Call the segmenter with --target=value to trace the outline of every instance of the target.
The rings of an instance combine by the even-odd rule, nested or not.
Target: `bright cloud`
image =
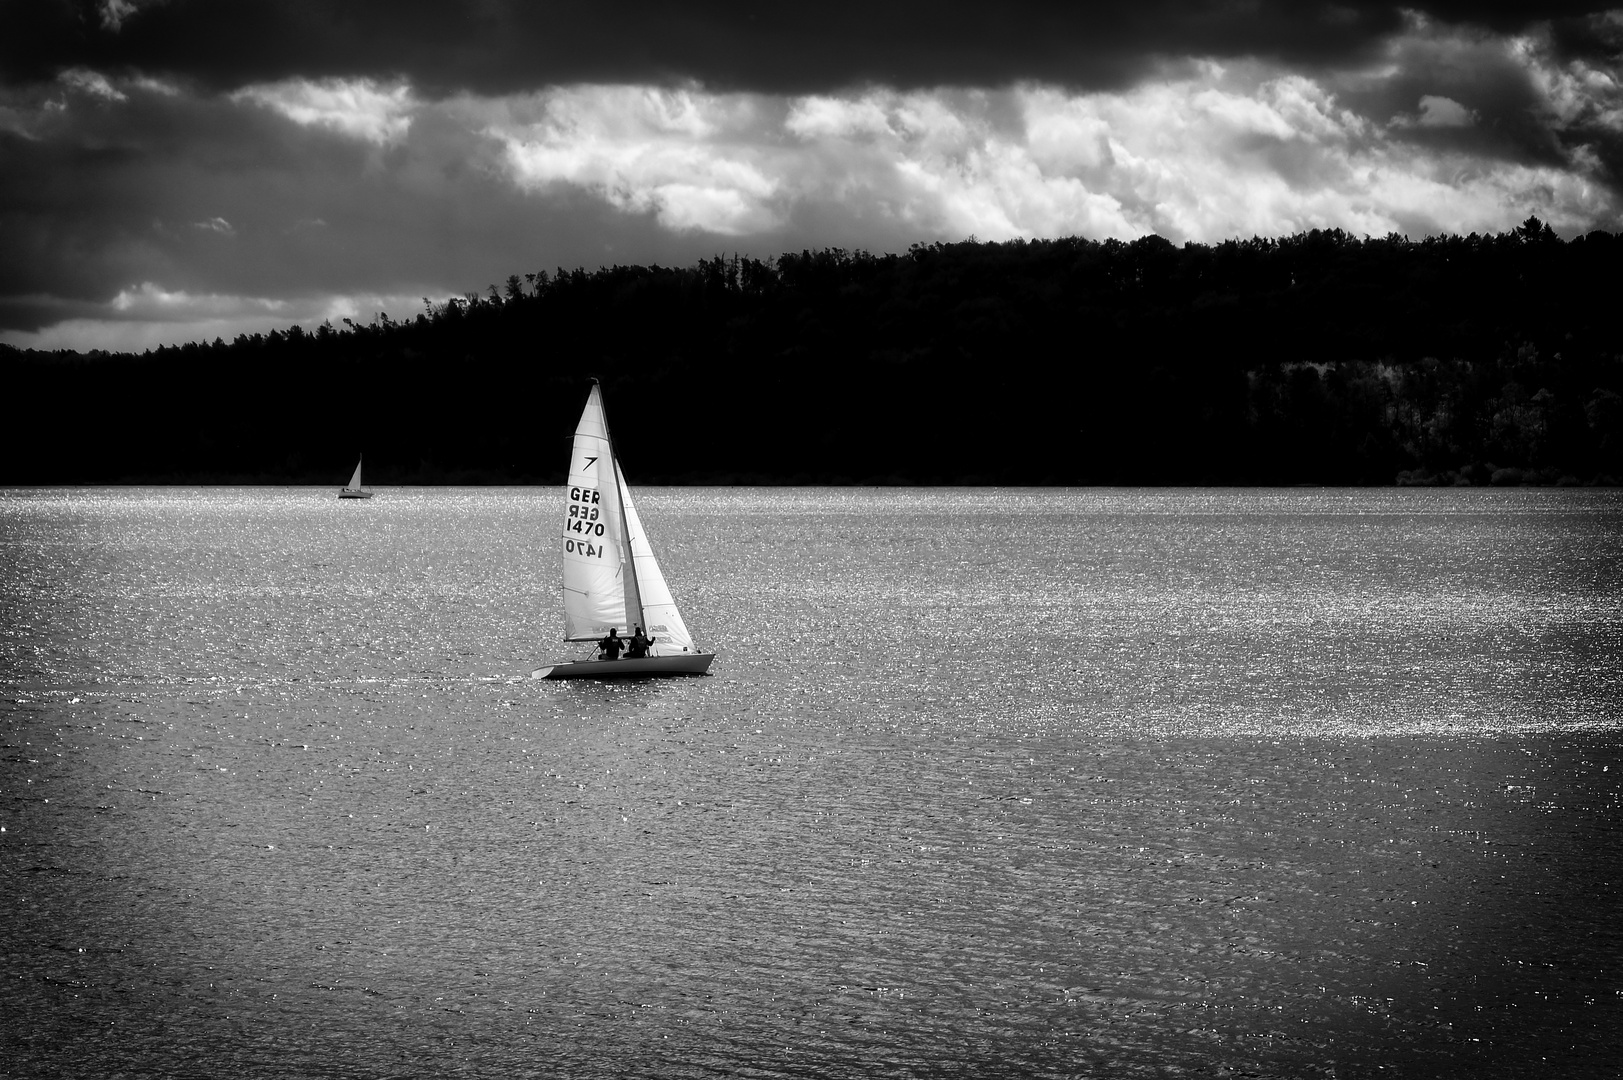
[[[1423,95],[1420,99],[1420,112],[1417,122],[1420,127],[1464,127],[1475,123],[1475,116],[1472,111],[1450,98],[1433,95]]]
[[[665,227],[734,236],[778,230],[801,207],[854,205],[925,235],[976,235],[985,240],[1067,234],[1129,238],[1154,231],[1180,242],[1335,226],[1366,233],[1489,230],[1508,227],[1534,211],[1558,225],[1618,217],[1619,208],[1603,186],[1586,181],[1578,170],[1485,160],[1394,141],[1313,80],[1295,74],[1259,79],[1203,64],[1191,78],[1143,85],[1127,92],[1079,94],[1041,86],[973,93],[871,91],[848,97],[821,95],[783,101],[620,87],[578,87],[533,99],[540,118],[491,124],[486,133],[502,142],[513,181],[531,191],[572,184],[625,211],[654,214]],[[1473,113],[1451,98],[1425,94],[1416,115],[1392,126],[1459,127],[1472,123]]]
[[[110,304],[112,308],[129,319],[168,320],[180,315],[203,316],[239,314],[246,308],[279,314],[287,305],[284,301],[247,299],[240,297],[211,294],[198,295],[181,290],[167,290],[151,282],[144,282],[120,291]]]
[[[739,235],[773,229],[780,223],[775,203],[784,182],[775,151],[754,141],[762,131],[754,104],[746,97],[639,88],[575,88],[546,95],[537,104],[541,115],[527,122],[508,119],[491,124],[485,132],[502,143],[513,180],[526,189],[544,189],[557,184],[571,184],[593,192],[624,211],[653,214],[666,228]]]
[[[872,100],[846,100],[823,96],[801,98],[793,104],[784,125],[785,130],[799,138],[809,140],[820,138],[851,139],[861,137],[890,137],[896,135],[890,117],[880,103]]]
[[[122,102],[127,100],[127,96],[119,90],[102,74],[84,68],[74,68],[62,72],[58,77],[60,82],[75,89],[95,97],[112,102]]]
[[[177,97],[181,92],[179,88],[162,80],[146,76],[140,76],[130,80],[129,85],[149,93],[159,94],[165,97]]]
[[[197,293],[167,289],[150,281],[120,290],[102,311],[71,313],[56,323],[33,332],[7,331],[2,336],[6,343],[20,348],[137,351],[180,342],[231,339],[238,333],[288,327],[298,316],[301,305],[291,300]]]
[[[239,334],[267,333],[299,324],[309,333],[326,322],[341,330],[345,318],[357,324],[371,323],[382,314],[403,321],[422,309],[424,295],[438,301],[445,299],[436,288],[421,288],[410,293],[356,294],[279,298],[168,290],[149,281],[121,290],[101,313],[72,316],[34,332],[11,331],[0,334],[0,339],[18,348],[134,351],[190,341],[232,340]]]
[[[369,79],[331,79],[319,81],[294,79],[248,87],[232,95],[234,100],[251,102],[273,110],[300,125],[322,128],[379,145],[398,142],[406,136],[417,108],[409,87],[403,83],[385,87]]]
[[[100,9],[100,21],[103,28],[115,32],[119,31],[124,20],[138,11],[140,6],[130,0],[103,0]]]

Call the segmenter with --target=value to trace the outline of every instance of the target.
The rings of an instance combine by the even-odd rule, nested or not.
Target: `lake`
[[[709,678],[621,684],[530,682],[530,668],[584,653],[559,640],[560,489],[381,489],[370,502],[339,502],[335,488],[0,489],[0,952],[0,1075],[23,1077],[816,1077],[1615,1076],[1623,997],[1623,491],[1590,489],[1332,490],[638,489],[638,504],[695,639],[719,653]]]

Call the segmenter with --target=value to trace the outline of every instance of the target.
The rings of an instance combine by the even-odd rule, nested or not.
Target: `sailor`
[[[624,639],[620,639],[617,635],[617,628],[611,627],[607,637],[599,640],[596,644],[601,651],[599,659],[610,660],[617,660],[626,643]]]
[[[645,635],[640,625],[635,627],[635,631],[628,645],[627,658],[645,658],[654,639]]]

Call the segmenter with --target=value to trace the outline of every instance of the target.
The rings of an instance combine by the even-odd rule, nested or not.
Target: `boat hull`
[[[705,675],[715,655],[698,652],[632,659],[572,661],[536,669],[531,674],[531,679],[600,679],[672,677]]]
[[[368,499],[374,496],[371,491],[350,489],[346,488],[339,493],[339,498],[344,499]]]

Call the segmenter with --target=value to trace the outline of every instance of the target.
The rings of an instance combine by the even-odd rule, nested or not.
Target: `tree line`
[[[530,272],[411,314],[154,349],[142,354],[0,351],[13,402],[11,450],[0,463],[3,483],[198,482],[341,483],[363,450],[370,483],[561,483],[573,426],[592,376],[601,379],[621,459],[634,483],[1206,484],[1615,483],[1623,476],[1623,323],[1612,314],[1623,273],[1623,239],[1600,231],[1565,242],[1532,217],[1497,235],[1361,238],[1336,230],[1177,247],[1163,238],[937,243],[883,255],[834,248],[783,254],[774,260],[717,256],[684,268],[629,266]]]

